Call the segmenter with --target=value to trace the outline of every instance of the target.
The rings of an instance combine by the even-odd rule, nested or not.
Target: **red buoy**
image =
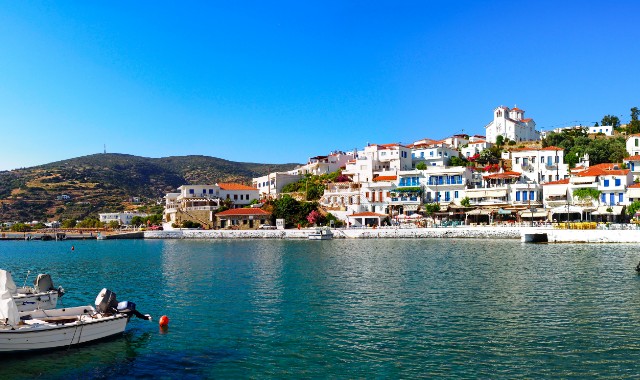
[[[164,315],[160,317],[159,321],[159,325],[162,327],[167,327],[169,323],[169,318],[165,315]]]

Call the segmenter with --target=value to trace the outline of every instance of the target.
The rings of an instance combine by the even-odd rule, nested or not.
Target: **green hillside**
[[[138,207],[142,204],[155,204],[168,192],[176,191],[177,187],[184,184],[232,182],[250,184],[251,178],[264,175],[268,172],[285,171],[293,168],[298,164],[266,164],[235,162],[207,156],[183,156],[159,158],[150,158],[119,154],[94,154],[29,168],[0,172],[0,221],[16,221],[80,219],[90,216],[96,216],[100,212],[120,211]],[[130,201],[138,197],[142,202],[134,204]],[[61,199],[64,194],[71,199]]]

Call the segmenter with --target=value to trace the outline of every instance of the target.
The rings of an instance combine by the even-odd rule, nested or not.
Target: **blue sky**
[[[308,157],[362,147],[368,143],[409,143],[425,137],[440,139],[456,133],[484,134],[484,126],[492,120],[492,110],[499,105],[518,106],[544,130],[577,123],[589,125],[610,113],[628,122],[631,107],[640,107],[639,82],[640,2],[528,1],[424,1],[328,1],[86,2],[7,2],[0,10],[0,170],[36,165],[101,152],[105,143],[108,152],[153,157],[200,154],[236,161],[272,163],[306,162]]]

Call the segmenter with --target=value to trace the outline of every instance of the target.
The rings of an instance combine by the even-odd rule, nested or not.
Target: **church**
[[[488,142],[495,144],[498,136],[502,135],[506,139],[518,142],[523,141],[535,141],[540,139],[540,133],[535,128],[535,123],[533,119],[529,118],[524,118],[525,111],[515,107],[511,109],[505,106],[499,106],[494,110],[492,122],[485,126],[485,135]]]

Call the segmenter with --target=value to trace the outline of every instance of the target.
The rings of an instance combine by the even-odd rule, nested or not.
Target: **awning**
[[[561,185],[563,186],[555,185],[547,185],[545,186],[544,187],[544,192],[545,196],[561,196],[566,197],[567,193],[567,185]]]
[[[417,211],[419,206],[418,204],[405,204],[407,205],[403,205],[403,209],[405,212],[408,211]]]
[[[632,199],[640,198],[640,188],[632,187],[634,188],[627,188],[627,192],[626,190],[627,196],[629,198],[634,198]]]
[[[523,218],[545,218],[549,215],[546,211],[537,211],[533,212],[526,210],[522,211],[520,211],[519,216]]]
[[[552,209],[551,212],[552,214],[573,213],[577,213],[582,214],[584,210],[583,209],[582,207],[575,206],[571,205],[567,206],[565,204],[564,206],[560,206]]]
[[[490,215],[492,211],[480,209],[476,209],[465,213],[467,214],[465,215]]]
[[[510,210],[505,210],[501,208],[499,209],[498,210],[498,214],[503,215],[509,215],[513,212]]]
[[[476,198],[497,197],[506,197],[506,192],[505,188],[500,190],[479,190],[473,191],[467,190],[465,194],[467,197],[472,198]]]
[[[596,212],[595,210],[591,215],[621,215],[624,206],[599,206]],[[611,212],[607,211],[608,207],[612,210]]]

